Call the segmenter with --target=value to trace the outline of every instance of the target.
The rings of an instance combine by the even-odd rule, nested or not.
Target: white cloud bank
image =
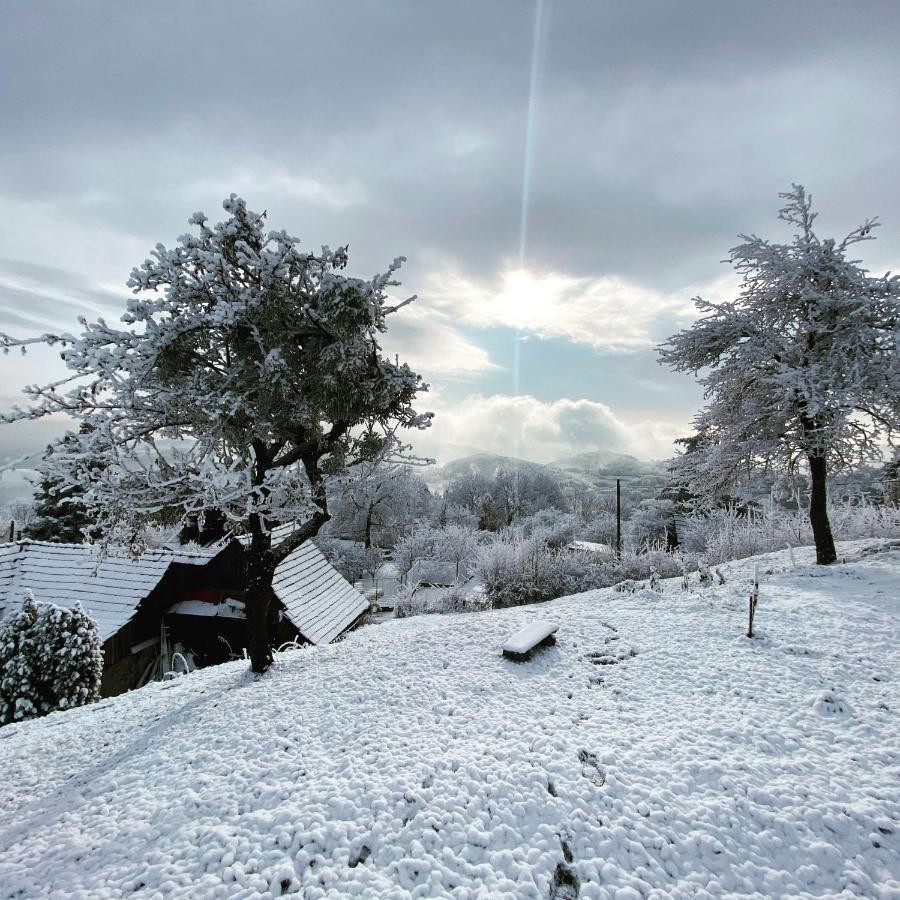
[[[434,410],[436,415],[433,425],[427,432],[413,438],[417,452],[434,457],[441,463],[475,452],[513,456],[544,463],[583,452],[601,450],[628,453],[646,461],[670,457],[674,450],[673,440],[688,432],[688,421],[627,422],[619,418],[607,404],[585,399],[564,399],[548,402],[526,395],[471,395],[458,404],[443,404],[439,395],[432,394],[422,406]]]
[[[476,376],[501,367],[492,362],[486,350],[469,340],[453,323],[449,316],[441,310],[427,308],[417,301],[390,317],[388,331],[380,338],[386,352],[392,355],[396,353],[416,371],[421,372],[427,380],[440,379],[462,379]]]
[[[503,327],[516,328],[540,338],[560,337],[601,350],[628,351],[649,347],[658,343],[657,324],[662,315],[690,315],[691,305],[683,293],[669,295],[615,276],[577,277],[556,272],[535,273],[521,268],[508,268],[493,280],[477,280],[452,267],[433,272],[422,292],[432,305],[444,310],[460,323],[478,328]]]

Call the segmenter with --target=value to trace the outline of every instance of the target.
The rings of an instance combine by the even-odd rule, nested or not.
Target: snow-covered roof
[[[314,644],[329,643],[353,623],[369,607],[366,599],[334,569],[312,541],[307,541],[289,555],[277,568],[272,584],[275,593],[284,606],[287,617],[307,640]]]
[[[595,542],[583,540],[574,540],[568,544],[568,548],[574,550],[603,553],[609,553],[613,552],[612,546],[606,543]]]
[[[456,584],[459,579],[458,563],[448,561],[419,558],[414,563],[407,575],[407,583],[412,585],[421,584],[428,584],[436,586],[448,586]]]
[[[19,608],[29,589],[37,600],[71,608],[77,600],[98,622],[102,639],[106,640],[120,630],[133,616],[139,603],[156,587],[172,563],[205,565],[221,548],[195,551],[151,550],[136,558],[121,549],[103,549],[95,545],[50,543],[26,540],[0,545],[0,619]]]

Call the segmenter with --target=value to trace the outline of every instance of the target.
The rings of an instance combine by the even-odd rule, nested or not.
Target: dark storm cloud
[[[354,239],[374,266],[378,253],[448,252],[473,270],[487,270],[517,249],[533,9],[529,3],[189,4],[27,3],[7,7],[0,70],[2,89],[4,192],[73,205],[122,229],[171,240],[196,202],[214,203],[236,174],[288,173],[326,182],[336,192],[346,181],[364,186],[357,203],[330,206],[263,188],[261,199],[301,211],[303,228],[314,242]],[[887,168],[899,131],[894,85],[900,82],[896,47],[900,9],[896,4],[737,4],[663,3],[549,3],[538,102],[529,252],[542,264],[580,273],[613,271],[673,287],[711,254],[719,260],[739,230],[770,224],[778,193],[792,179],[805,179],[840,224],[878,210],[890,214],[900,196]]]

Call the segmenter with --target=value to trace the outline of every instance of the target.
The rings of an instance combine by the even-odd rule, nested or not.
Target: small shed
[[[405,577],[405,584],[413,589],[417,586],[447,587],[455,585],[467,577],[467,572],[464,564],[450,561],[420,558],[415,560]]]

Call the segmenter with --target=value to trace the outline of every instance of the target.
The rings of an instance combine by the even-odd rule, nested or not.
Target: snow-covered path
[[[584,897],[833,896],[900,897],[900,549],[825,569],[792,568],[786,552],[764,558],[757,640],[743,637],[751,560],[726,566],[727,585],[686,594],[669,581],[663,594],[599,591],[534,607],[475,614],[400,620],[359,631],[337,645],[282,654],[277,671],[256,682],[234,663],[83,709],[0,730],[0,897],[60,896],[257,897],[297,892],[304,897]],[[558,643],[524,664],[503,660],[498,649],[507,634],[538,617],[559,623]],[[799,564],[809,562],[809,551],[794,551]],[[864,543],[843,547],[853,556]]]

